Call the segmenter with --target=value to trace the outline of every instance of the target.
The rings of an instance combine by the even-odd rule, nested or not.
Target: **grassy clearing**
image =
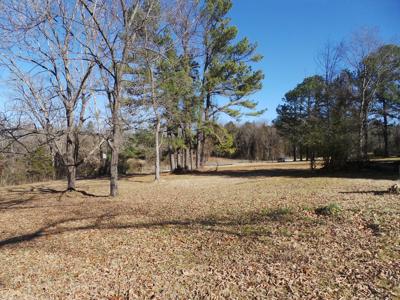
[[[160,184],[151,183],[151,175],[121,179],[121,194],[117,200],[102,196],[107,194],[108,184],[106,180],[79,181],[79,189],[88,193],[62,193],[63,183],[53,182],[5,188],[0,191],[0,299],[176,299],[243,299],[247,298],[288,299],[337,299],[341,298],[378,299],[399,297],[400,271],[400,197],[385,192],[393,182],[388,176],[364,178],[362,173],[327,177],[310,171],[305,163],[228,166],[195,175],[166,175]],[[326,207],[335,214],[317,214],[316,210]]]

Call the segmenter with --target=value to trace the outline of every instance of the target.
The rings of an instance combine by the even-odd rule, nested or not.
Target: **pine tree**
[[[202,12],[203,16],[203,39],[202,43],[203,51],[202,72],[200,96],[202,103],[202,115],[198,125],[198,146],[197,151],[202,153],[197,161],[197,166],[205,164],[207,148],[205,149],[207,134],[214,128],[213,124],[218,114],[223,113],[235,118],[238,118],[244,114],[253,115],[261,114],[264,111],[256,111],[257,102],[248,99],[249,96],[262,88],[262,81],[264,76],[261,70],[253,71],[252,64],[260,61],[263,57],[255,53],[257,46],[256,44],[251,44],[247,38],[245,38],[236,43],[238,29],[234,26],[230,25],[230,20],[227,15],[232,6],[232,0],[207,0]]]

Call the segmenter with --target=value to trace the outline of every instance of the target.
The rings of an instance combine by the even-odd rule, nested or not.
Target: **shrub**
[[[44,147],[39,147],[29,154],[27,158],[27,174],[31,180],[36,181],[52,178],[54,170],[51,157],[46,151]]]
[[[400,186],[397,184],[395,184],[391,186],[388,190],[389,193],[392,194],[400,194]]]
[[[339,205],[335,203],[332,203],[326,206],[322,206],[315,209],[315,213],[318,215],[322,215],[326,216],[337,215],[342,211],[342,209]]]

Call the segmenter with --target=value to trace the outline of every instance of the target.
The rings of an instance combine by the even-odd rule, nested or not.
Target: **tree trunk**
[[[296,145],[293,145],[293,161],[296,162],[297,161],[296,150]]]
[[[187,154],[186,156],[187,149],[182,149],[182,163],[183,169],[186,169],[187,165]]]
[[[160,149],[159,140],[160,122],[158,118],[156,123],[155,138],[155,147],[156,153],[155,164],[155,179],[156,181],[160,181]]]
[[[207,139],[206,138],[206,134],[203,132],[201,140],[201,149],[200,166],[203,167],[207,161],[206,144]],[[209,113],[211,106],[211,94],[209,93],[207,93],[206,98],[206,105],[204,113],[204,117],[205,123],[208,123],[209,119]]]
[[[311,170],[314,170],[316,168],[315,153],[313,150],[311,153],[310,166]]]
[[[301,145],[299,149],[300,161],[303,161],[303,148]]]
[[[119,109],[113,111],[113,130],[112,135],[113,139],[111,149],[110,175],[110,196],[114,197],[118,195],[118,168],[119,152],[120,136],[120,132],[119,117],[118,115]]]
[[[179,151],[179,159],[181,168],[184,168],[184,149],[181,149],[181,151]]]
[[[387,157],[389,156],[388,143],[388,121],[387,104],[386,99],[383,99],[383,130],[384,148],[384,156]]]
[[[193,169],[193,153],[191,147],[189,150],[190,167],[191,172]]]
[[[360,120],[359,141],[359,157],[362,161],[366,161],[368,158],[368,106],[365,100],[362,103],[360,114]]]
[[[74,144],[72,130],[72,126],[73,118],[72,113],[71,111],[67,111],[66,115],[67,119],[67,124],[66,147],[66,159],[65,159],[67,170],[67,189],[68,191],[72,191],[76,189],[76,166],[74,157],[75,153],[74,148]]]
[[[111,150],[111,154],[110,173],[110,196],[114,197],[118,195],[118,182],[117,184],[118,178],[118,156],[119,152],[116,148],[116,146],[113,146]]]
[[[170,168],[170,172],[173,172],[174,171],[176,167],[175,166],[175,160],[173,150],[171,145],[169,144],[168,148],[169,156]]]
[[[196,155],[196,169],[199,169],[201,166],[201,139],[202,139],[201,135],[202,135],[200,131],[198,131],[197,134],[197,138]]]
[[[204,134],[202,134],[201,144],[200,161],[200,167],[203,167],[205,163],[206,157],[205,150],[206,146],[205,148],[206,139]]]
[[[67,182],[68,180],[67,186],[67,190],[70,191],[75,191],[76,189],[76,168],[73,164],[72,166],[68,166],[67,171]]]
[[[191,159],[190,152],[190,147],[189,149],[185,149],[185,169],[188,170],[190,169],[190,157]]]

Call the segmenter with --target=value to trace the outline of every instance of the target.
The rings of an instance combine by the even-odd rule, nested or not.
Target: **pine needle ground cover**
[[[2,188],[0,194],[0,299],[340,299],[397,299],[400,295],[400,196],[387,192],[387,188],[396,182],[390,176],[367,174],[341,174],[326,176],[320,173],[309,171],[306,164],[285,163],[281,164],[252,164],[219,168],[193,174],[163,176],[160,183],[153,183],[151,175],[122,178],[120,186],[120,195],[115,199],[107,198],[108,180],[90,180],[78,181],[78,189],[85,192],[62,193],[64,182],[51,182]]]

